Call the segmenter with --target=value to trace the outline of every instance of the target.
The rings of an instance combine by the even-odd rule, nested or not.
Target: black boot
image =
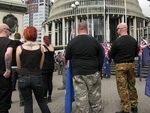
[[[136,106],[135,108],[131,107],[131,109],[132,113],[138,113],[138,108]]]
[[[51,96],[48,96],[47,100],[48,102],[52,102]]]
[[[128,113],[130,112],[126,112],[122,110],[122,111],[115,112],[118,113]]]
[[[65,86],[61,86],[63,87],[58,88],[58,90],[64,90],[65,88]]]
[[[44,97],[45,102],[48,103],[47,97]]]
[[[19,106],[21,107],[24,106],[24,102],[20,102]]]

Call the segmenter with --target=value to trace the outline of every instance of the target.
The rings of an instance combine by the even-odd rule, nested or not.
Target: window
[[[36,0],[31,0],[31,3],[36,3],[38,1]]]
[[[40,3],[40,6],[43,6],[44,4],[45,3]]]
[[[40,0],[40,2],[44,2],[44,0]]]

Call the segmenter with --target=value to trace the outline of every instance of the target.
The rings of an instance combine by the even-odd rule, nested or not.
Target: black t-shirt
[[[44,46],[47,51],[43,53],[45,54],[45,56],[43,65],[42,69],[42,73],[53,72],[54,70],[54,51],[50,51],[44,44]]]
[[[5,37],[0,37],[0,76],[1,74],[2,76],[5,71],[6,70],[5,65],[5,53],[8,47],[12,47],[13,49],[14,45],[13,40],[11,40]]]
[[[85,75],[92,74],[98,71],[100,71],[102,70],[104,55],[103,57],[103,52],[102,47],[98,41],[95,38],[88,35],[78,35],[78,36],[71,40],[67,46],[66,51],[66,52],[65,56],[66,60],[71,60],[72,65],[73,69],[73,75]]]
[[[114,59],[114,62],[117,63],[130,63],[134,62],[134,57],[136,57],[138,55],[139,49],[137,42],[134,38],[128,35],[123,35],[125,36],[122,36],[115,40],[112,45],[111,48],[110,54],[112,59]]]
[[[18,40],[13,40],[14,44],[12,57],[12,66],[17,66],[16,61],[16,50],[18,46],[24,44]]]
[[[20,57],[21,65],[21,69],[19,70],[19,74],[22,75],[37,76],[41,76],[41,73],[40,64],[42,56],[41,48],[39,45],[39,49],[35,50],[30,50],[24,49],[22,45],[21,44],[22,53],[21,51]]]

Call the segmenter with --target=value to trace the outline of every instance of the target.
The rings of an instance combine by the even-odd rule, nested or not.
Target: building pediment
[[[27,11],[27,7],[26,4],[25,4],[20,1],[20,2],[16,0],[7,0],[9,1],[4,0],[0,0],[0,10],[8,10],[6,11],[10,10],[11,13],[11,11],[16,12],[21,12],[25,13]]]

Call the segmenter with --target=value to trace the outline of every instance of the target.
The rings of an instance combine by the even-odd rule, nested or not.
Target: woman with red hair
[[[43,39],[44,45],[43,43],[45,57],[44,60],[43,69],[42,67],[42,72],[44,84],[44,97],[46,101],[51,102],[52,102],[52,101],[51,97],[53,88],[53,84],[52,80],[53,80],[54,64],[55,63],[54,56],[54,49],[52,45],[51,46],[51,41],[49,36],[44,36]],[[47,97],[47,93],[48,91],[48,95]]]
[[[37,35],[37,31],[35,27],[30,27],[32,26],[25,28],[23,35],[24,33],[25,43],[22,45],[17,47],[16,55],[17,65],[17,66],[20,76],[18,80],[18,86],[20,90],[24,100],[24,113],[33,113],[33,107],[32,92],[32,90],[34,94],[38,104],[42,112],[43,113],[51,113],[44,98],[43,87],[43,82],[42,78],[41,69],[43,65],[44,57],[44,48],[39,45],[36,43]]]

